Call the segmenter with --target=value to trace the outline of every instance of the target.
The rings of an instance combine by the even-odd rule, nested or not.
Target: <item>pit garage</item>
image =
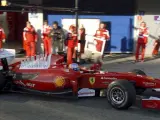
[[[131,1],[125,0],[121,1],[113,0],[103,0],[97,4],[97,1],[85,0],[79,0],[79,9],[85,11],[91,11],[104,12],[103,14],[99,14],[85,13],[79,12],[79,22],[83,20],[83,23],[87,25],[86,28],[89,35],[93,35],[95,30],[98,28],[97,23],[90,22],[96,20],[105,22],[107,24],[107,28],[110,32],[111,38],[108,44],[108,47],[105,48],[105,52],[116,53],[134,53],[136,44],[137,36],[137,31],[133,28],[139,26],[140,22],[145,21],[149,29],[150,34],[149,41],[147,47],[146,54],[150,56],[153,49],[154,42],[157,38],[160,31],[159,28],[159,24],[160,22],[158,8],[159,10],[159,0],[149,1],[151,0],[129,0]],[[16,7],[4,6],[0,8],[0,14],[1,22],[4,28],[7,35],[7,41],[4,46],[8,48],[22,48],[22,35],[23,29],[27,20],[30,20],[37,30],[40,35],[42,24],[44,19],[48,20],[50,25],[51,25],[53,21],[58,21],[61,26],[66,27],[68,24],[75,23],[75,16],[73,11],[65,12],[59,11],[43,10],[37,10],[33,9],[31,10],[27,10],[22,7]],[[10,2],[21,4],[34,4],[52,7],[75,8],[75,0],[70,0],[67,4],[64,0],[60,0],[54,3],[52,0],[33,0],[35,1],[29,0],[7,0]],[[39,38],[39,42],[36,47],[40,46],[41,41]],[[69,19],[70,23],[64,22]],[[40,49],[36,51],[41,51]],[[1,1],[7,1],[3,0]]]
[[[153,48],[155,46],[153,46],[156,39],[158,39],[158,35],[160,35],[160,16],[159,16],[160,14],[159,9],[160,1],[158,0],[137,0],[137,1],[136,5],[137,3],[135,18],[135,26],[139,26],[140,22],[144,21],[146,22],[149,29],[149,34],[150,32],[148,43],[146,47],[146,55],[150,56],[152,54]],[[135,43],[137,39],[135,35]],[[136,31],[134,32],[135,34],[136,36]]]
[[[100,22],[102,21],[106,23],[111,36],[111,38],[108,44],[108,47],[105,48],[105,52],[108,53],[132,53],[134,49],[133,48],[133,42],[134,44],[133,35],[133,31],[132,27],[134,24],[135,2],[134,0],[127,1],[127,0],[120,1],[114,0],[107,0],[109,1],[103,0],[101,1],[97,7],[97,1],[87,0],[79,0],[79,9],[85,11],[98,12],[102,12],[102,14],[98,14],[86,13],[79,12],[79,21],[85,21],[85,23],[83,24],[88,24],[87,26],[86,27],[88,33],[86,34],[90,35],[94,35],[96,33],[94,33],[98,27],[98,25],[93,22],[89,22],[90,21],[97,20]],[[29,10],[24,12],[24,8],[20,8],[20,7],[15,8],[9,6],[5,7],[1,7],[2,11],[6,9],[11,11],[13,10],[17,12],[19,12],[13,14],[14,17],[18,15],[14,15],[15,14],[19,14],[20,17],[11,22],[15,23],[14,24],[14,31],[13,37],[8,36],[7,40],[6,47],[10,47],[14,42],[14,47],[16,43],[17,48],[22,48],[22,35],[23,27],[25,27],[25,22],[28,16],[28,18],[31,22],[38,32],[40,34],[43,21],[43,18],[48,20],[50,25],[51,25],[53,21],[58,21],[61,26],[66,26],[66,21],[64,25],[64,20],[70,19],[70,23],[74,23],[75,16],[73,11],[69,12],[55,11],[43,10],[33,10],[35,11]],[[7,0],[10,2],[21,4],[34,4],[46,6],[51,7],[57,7],[74,8],[75,1],[73,0],[68,1],[60,0],[56,2],[56,3],[51,0],[41,1],[43,0],[38,0],[33,2],[32,0],[23,0],[23,2],[19,0]],[[21,25],[17,26],[16,22],[20,23],[18,22],[21,21]],[[39,48],[40,44],[41,43],[37,43],[37,48]],[[9,34],[13,33],[10,29],[8,33]],[[95,28],[91,30],[92,26],[93,27]],[[41,49],[37,51],[41,52]],[[54,4],[51,6],[52,2]],[[39,42],[41,42],[40,38]],[[91,24],[87,23],[93,23]]]

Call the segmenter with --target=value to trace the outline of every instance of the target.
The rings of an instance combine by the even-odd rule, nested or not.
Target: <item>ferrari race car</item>
[[[91,68],[80,67],[76,64],[71,64],[68,68],[64,61],[64,57],[60,55],[50,55],[48,56],[40,55],[30,58],[26,58],[22,60],[12,63],[10,59],[14,59],[15,53],[5,49],[0,51],[1,64],[2,66],[0,73],[0,91],[28,93],[38,94],[55,95],[59,96],[64,95],[76,97],[76,98],[83,97],[99,96],[102,97],[106,96],[107,100],[111,106],[117,109],[126,109],[132,106],[136,100],[136,95],[140,95],[147,89],[154,89],[155,91],[159,91],[160,85],[160,80],[146,75],[143,71],[139,70],[134,70],[130,72],[126,73],[114,72],[109,72],[101,71],[98,65],[91,66]],[[156,97],[150,97],[148,98],[142,98],[142,103],[143,107],[148,108],[155,108],[160,109],[160,99]]]

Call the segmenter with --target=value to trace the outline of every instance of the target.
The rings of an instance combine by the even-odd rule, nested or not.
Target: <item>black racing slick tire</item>
[[[131,73],[139,75],[143,75],[146,76],[146,73],[143,71],[139,69],[135,69],[131,71]]]
[[[113,82],[109,84],[107,92],[107,99],[110,105],[115,108],[120,110],[124,110],[129,108],[130,107],[135,103],[136,99],[136,91],[133,85],[133,84],[126,80],[119,80],[117,81],[113,81]]]
[[[6,80],[3,74],[2,73],[1,71],[0,73],[0,91],[5,87],[6,81]]]

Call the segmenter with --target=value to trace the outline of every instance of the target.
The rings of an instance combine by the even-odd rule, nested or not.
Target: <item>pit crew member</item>
[[[94,36],[95,36],[96,44],[96,48],[98,52],[101,52],[103,43],[102,39],[103,40],[104,40],[108,41],[110,38],[109,31],[105,28],[106,26],[102,21],[99,26],[99,28],[96,32]]]
[[[57,52],[62,52],[63,51],[64,39],[64,32],[60,26],[58,26],[58,22],[56,21],[54,22],[53,23],[53,28],[49,34],[50,37],[52,37],[52,41],[53,43],[52,44],[53,54],[57,54]]]
[[[66,41],[67,49],[67,64],[69,65],[74,61],[72,60],[76,58],[76,53],[78,42],[77,38],[76,27],[73,25],[72,24],[69,28],[69,30],[68,37]]]
[[[49,34],[52,28],[50,28],[52,27],[48,25],[48,21],[46,20],[45,19],[44,24],[42,30],[41,36],[42,35],[41,37],[43,41],[45,54],[48,55],[52,53],[52,40],[50,36],[49,38]]]
[[[23,34],[23,38],[25,46],[26,54],[27,57],[35,56],[36,46],[37,38],[37,34],[34,27],[33,27],[29,21],[26,22],[26,27],[24,29]]]
[[[159,39],[155,40],[154,47],[152,54],[153,56],[157,56],[159,51],[160,45],[160,34],[158,37]]]
[[[148,42],[148,38],[149,34],[148,28],[146,24],[146,22],[141,22],[140,27],[139,29],[138,27],[138,37],[136,49],[136,54],[135,59],[136,57],[136,62],[140,61],[139,60],[139,57],[140,49],[142,49],[141,52],[141,62],[144,62],[145,51],[147,42]]]
[[[0,24],[0,50],[2,48],[2,44],[5,43],[6,36],[4,30]]]

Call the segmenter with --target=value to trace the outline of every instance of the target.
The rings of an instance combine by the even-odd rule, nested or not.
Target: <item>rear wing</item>
[[[8,64],[12,64],[11,63],[15,58],[15,53],[16,55],[15,50],[16,49],[0,49],[0,70],[2,70],[2,69],[6,71],[10,69],[8,69]]]

